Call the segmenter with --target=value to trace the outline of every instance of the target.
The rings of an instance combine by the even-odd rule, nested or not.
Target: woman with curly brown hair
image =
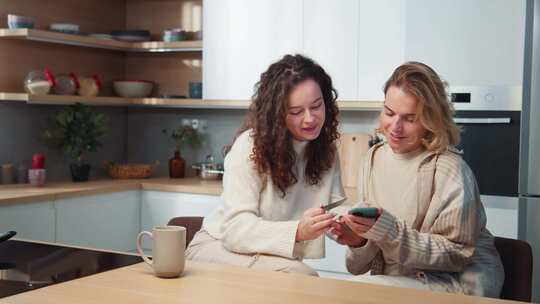
[[[196,235],[186,251],[186,257],[192,260],[315,275],[315,271],[301,262],[303,258],[324,258],[324,234],[331,226],[334,215],[325,212],[320,206],[339,201],[345,197],[341,181],[336,142],[339,136],[337,128],[338,122],[337,93],[333,87],[331,79],[321,67],[312,60],[300,55],[287,55],[274,63],[261,75],[247,117],[225,159],[225,173],[223,181],[222,205],[204,219],[203,228]]]

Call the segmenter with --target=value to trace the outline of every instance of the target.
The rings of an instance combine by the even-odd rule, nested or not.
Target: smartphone
[[[356,216],[368,218],[375,218],[379,215],[378,208],[370,207],[366,207],[362,208],[354,208],[348,211],[349,214]]]

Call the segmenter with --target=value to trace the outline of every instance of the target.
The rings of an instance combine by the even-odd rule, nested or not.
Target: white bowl
[[[114,90],[117,95],[123,97],[137,98],[144,97],[148,97],[152,92],[153,86],[153,82],[149,81],[141,80],[121,80],[115,81],[113,83]]]

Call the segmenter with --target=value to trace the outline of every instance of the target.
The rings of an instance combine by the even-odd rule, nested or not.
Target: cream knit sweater
[[[299,220],[306,209],[337,201],[345,197],[341,179],[338,156],[333,167],[324,173],[319,184],[313,186],[305,183],[304,175],[305,163],[303,153],[307,143],[295,141],[293,145],[297,155],[296,168],[298,182],[287,189],[285,197],[282,197],[278,188],[274,186],[271,179],[259,175],[250,156],[254,147],[249,129],[238,137],[226,157],[224,165],[225,171],[223,182],[222,204],[208,216],[204,219],[203,228],[213,237],[221,240],[225,248],[232,252],[249,254],[256,253],[275,255],[290,258],[324,258],[324,235],[315,240],[296,244],[295,238]]]
[[[440,154],[430,152],[418,154],[421,159],[416,162],[415,175],[411,177],[412,184],[393,189],[394,184],[374,185],[384,181],[372,171],[380,164],[374,165],[374,161],[393,161],[385,144],[379,144],[369,149],[360,177],[358,189],[361,200],[386,209],[373,227],[363,235],[368,241],[365,246],[357,248],[349,248],[346,260],[348,270],[355,275],[371,270],[371,274],[401,275],[414,276],[428,284],[430,288],[434,290],[493,297],[498,297],[504,280],[504,271],[498,254],[493,243],[493,237],[486,228],[486,218],[474,175],[471,170],[459,155],[450,151]],[[391,196],[376,194],[386,188],[391,192],[401,191],[407,192],[411,186],[416,188],[416,196],[404,195],[402,200],[390,201],[384,198]],[[400,168],[395,168],[394,173],[386,172],[386,174],[400,174]],[[407,208],[395,208],[396,203]]]

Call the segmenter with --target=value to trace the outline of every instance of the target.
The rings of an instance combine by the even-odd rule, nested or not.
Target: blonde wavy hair
[[[460,140],[460,129],[453,120],[454,110],[453,105],[449,102],[446,90],[446,85],[432,68],[425,64],[411,61],[403,64],[397,68],[386,82],[384,86],[384,93],[386,94],[389,88],[394,86],[399,88],[409,95],[414,97],[417,102],[417,109],[416,116],[427,131],[426,136],[421,139],[423,145],[427,150],[441,153],[447,150],[449,146],[454,146],[458,144]]]

